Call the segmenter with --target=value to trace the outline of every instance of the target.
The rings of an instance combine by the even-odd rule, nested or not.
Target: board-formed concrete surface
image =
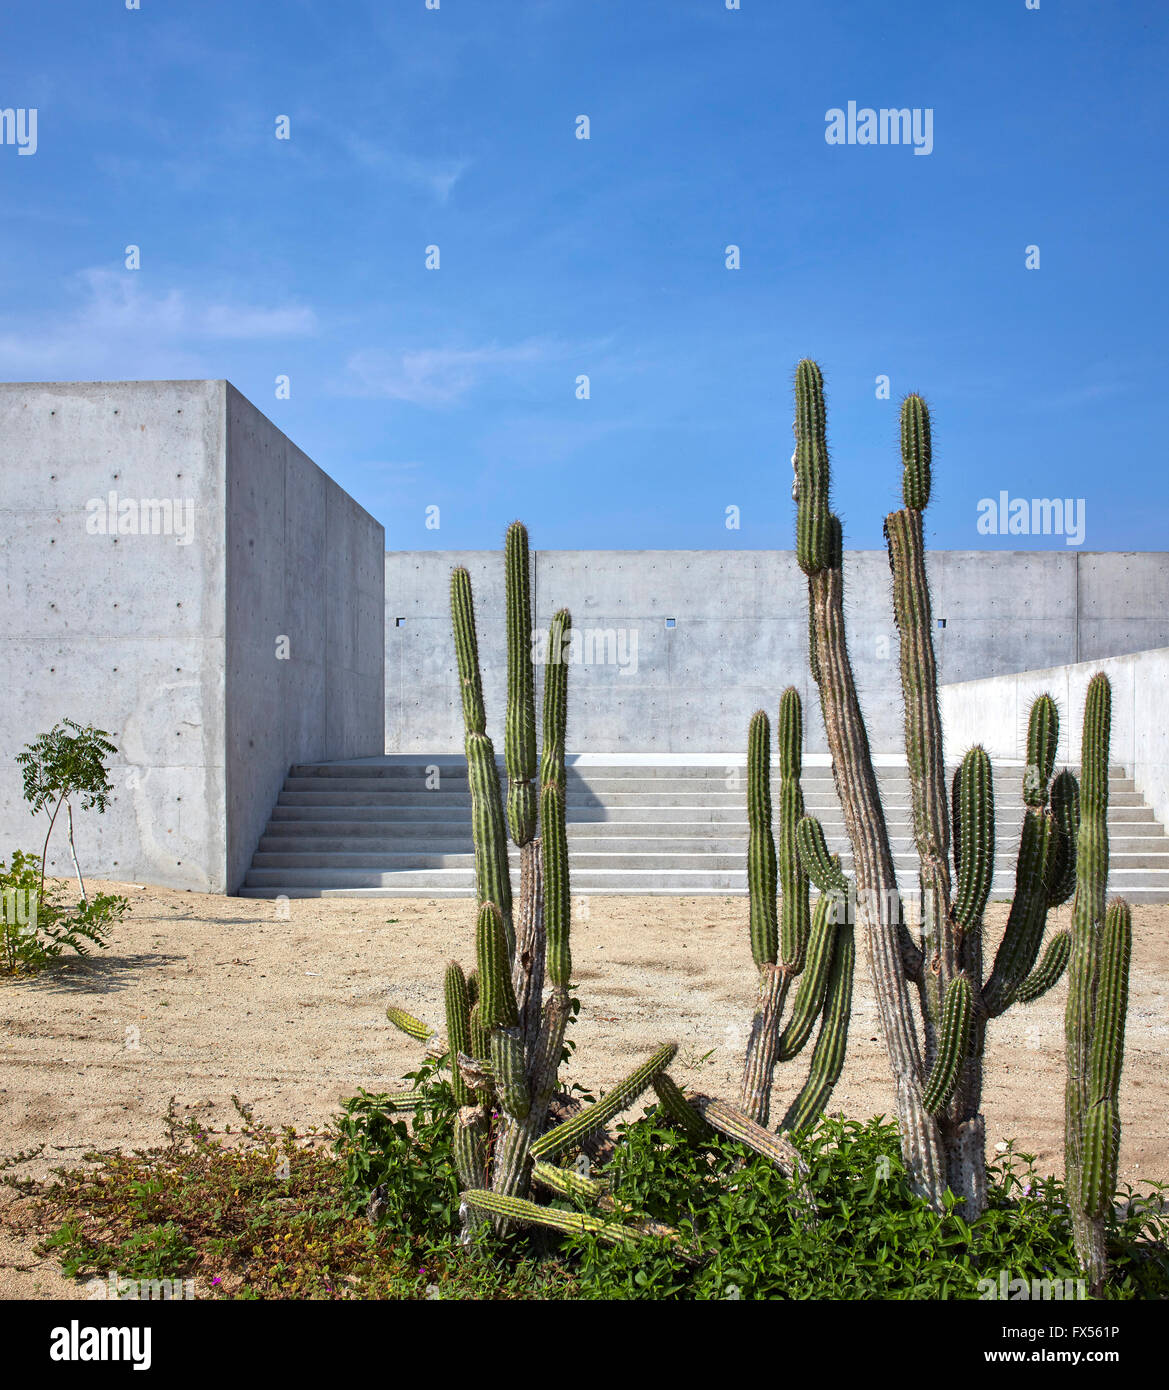
[[[82,869],[107,878],[213,891],[233,891],[241,881],[289,766],[296,759],[352,756],[379,750],[383,740],[383,528],[226,381],[0,383],[0,568],[5,606],[0,631],[9,684],[0,714],[0,859],[16,848],[39,851],[47,820],[29,815],[14,757],[22,746],[66,716],[109,730],[120,751],[112,763],[116,797],[105,814],[81,813],[75,823]],[[49,872],[71,874],[67,843],[57,829],[49,853]]]
[[[827,751],[807,661],[806,581],[790,551],[535,551],[532,568],[535,621],[544,630],[556,608],[569,607],[577,635],[570,678],[568,747],[573,751],[701,753],[741,751],[752,711],[761,707],[774,714],[782,688],[793,683],[804,697],[808,751]],[[935,551],[928,558],[940,679],[947,683],[1108,657],[1169,644],[1169,552]],[[449,576],[452,565],[466,564],[473,581],[490,734],[501,738],[505,673],[502,551],[390,552],[386,557],[386,752],[442,753],[462,749],[463,732],[449,615]],[[884,550],[846,553],[845,596],[851,655],[874,749],[893,753],[902,748],[902,708],[888,559]]]

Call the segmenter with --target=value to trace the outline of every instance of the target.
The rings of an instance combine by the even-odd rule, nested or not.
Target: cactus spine
[[[1118,899],[1105,906],[1109,860],[1107,821],[1111,691],[1106,675],[1098,672],[1089,683],[1085,705],[1082,745],[1082,778],[1075,891],[1070,944],[1069,989],[1065,1020],[1067,1071],[1065,1102],[1065,1168],[1076,1250],[1093,1294],[1101,1292],[1107,1273],[1106,1225],[1115,1192],[1120,1134],[1118,1095],[1123,1056],[1132,934],[1131,913],[1127,903]]]
[[[931,603],[925,561],[923,516],[932,488],[932,429],[928,407],[919,395],[907,396],[901,408],[902,507],[884,520],[900,649],[900,671],[921,903],[921,945],[908,932],[895,876],[889,836],[847,647],[839,521],[829,509],[830,482],[821,373],[807,360],[796,368],[794,484],[797,556],[809,582],[809,653],[855,868],[857,911],[867,936],[875,991],[896,1092],[904,1158],[915,1189],[941,1210],[948,1188],[965,1199],[965,1219],[977,1218],[985,1205],[985,1128],[980,1106],[986,1021],[1015,1002],[1035,999],[1059,979],[1070,952],[1067,939],[1056,934],[1040,960],[1048,910],[1066,900],[1081,869],[1072,841],[1078,814],[1076,780],[1066,771],[1051,781],[1058,740],[1058,711],[1048,695],[1038,698],[1030,715],[1024,796],[1026,807],[1010,920],[989,979],[983,980],[982,917],[994,874],[994,792],[989,759],[981,748],[969,750],[950,788],[946,784]],[[820,891],[844,892],[845,881],[814,818],[805,817],[796,829],[800,858]]]

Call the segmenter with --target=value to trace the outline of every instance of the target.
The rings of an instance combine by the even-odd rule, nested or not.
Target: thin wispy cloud
[[[429,406],[441,406],[456,403],[487,378],[550,360],[556,352],[548,345],[536,339],[510,346],[490,345],[467,349],[438,348],[391,351],[368,349],[353,353],[346,363],[348,375],[337,394],[389,399]]]
[[[427,190],[441,203],[446,204],[455,185],[470,166],[470,161],[463,159],[431,159],[407,155],[351,131],[339,130],[337,134],[351,157],[358,163],[404,183]]]
[[[90,268],[75,277],[74,304],[51,319],[42,315],[0,333],[0,370],[6,374],[109,375],[181,373],[206,374],[205,355],[217,341],[259,341],[306,337],[317,332],[317,317],[310,307],[294,304],[268,306],[219,298],[209,301],[178,287],[153,295],[134,272],[120,273],[102,268]]]

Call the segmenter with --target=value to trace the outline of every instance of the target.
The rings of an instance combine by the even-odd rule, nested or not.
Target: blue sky
[[[445,0],[435,12],[418,0],[140,0],[39,0],[0,19],[0,106],[38,110],[36,155],[1,146],[0,379],[227,377],[385,524],[390,548],[492,547],[518,515],[540,548],[790,548],[791,378],[796,360],[814,355],[826,373],[836,498],[850,546],[875,547],[898,488],[897,399],[919,389],[934,409],[936,490],[927,523],[934,546],[1066,549],[1064,536],[981,536],[977,502],[987,496],[1084,498],[1086,550],[1166,548],[1166,126],[1169,14],[1160,0],[1107,6],[1076,0],[869,4],[696,0]],[[933,150],[825,143],[825,112],[848,104],[933,109]],[[124,268],[128,244],[141,246],[141,270]],[[441,269],[425,269],[426,246],[440,246]],[[741,269],[725,268],[727,245],[740,247]],[[1040,269],[1025,269],[1026,246],[1040,247]],[[891,400],[877,399],[877,376],[890,377]],[[275,139],[277,116],[290,118],[290,139]]]

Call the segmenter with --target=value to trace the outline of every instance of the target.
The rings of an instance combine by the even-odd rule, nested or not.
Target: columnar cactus
[[[908,396],[901,407],[902,506],[885,519],[899,641],[906,745],[921,896],[919,940],[910,931],[898,889],[888,831],[845,638],[841,528],[829,505],[829,471],[822,375],[815,363],[805,360],[796,368],[795,482],[797,557],[809,580],[809,653],[853,856],[858,912],[868,937],[875,990],[894,1079],[905,1160],[916,1190],[941,1209],[948,1188],[964,1198],[967,1220],[985,1207],[985,1125],[980,1111],[986,1022],[1016,1002],[1033,1000],[1059,980],[1069,956],[1067,936],[1056,934],[1039,962],[1048,911],[1068,899],[1077,871],[1074,830],[1079,814],[1076,781],[1068,771],[1051,780],[1058,737],[1058,714],[1050,696],[1040,696],[1031,710],[1024,791],[1025,814],[1009,920],[989,977],[982,970],[982,918],[994,875],[994,798],[990,762],[982,748],[970,749],[949,789],[946,784],[930,594],[926,571],[923,514],[931,493],[932,433],[928,409],[919,395]],[[796,833],[803,863],[817,885],[840,888],[844,875],[832,864],[820,828],[804,820]]]
[[[817,821],[805,816],[801,787],[802,707],[798,692],[791,686],[781,696],[779,727],[780,773],[780,824],[778,874],[783,894],[777,911],[777,856],[773,836],[770,785],[770,725],[765,711],[757,711],[749,724],[747,767],[749,924],[752,954],[760,975],[758,1002],[750,1033],[742,1079],[740,1103],[744,1113],[760,1127],[768,1124],[775,1064],[795,1057],[805,1047],[818,1018],[822,1024],[807,1083],[785,1116],[784,1128],[799,1130],[816,1120],[837,1080],[843,1063],[851,998],[854,950],[849,912],[836,913],[837,895],[834,885],[823,892],[809,924],[809,874],[799,854],[800,827],[806,823],[805,835],[824,837]],[[782,1024],[783,1007],[793,980],[800,980],[788,1023]]]
[[[548,1128],[567,1027],[571,1015],[571,907],[566,826],[565,738],[567,706],[567,644],[572,620],[566,609],[555,614],[549,632],[544,686],[543,747],[537,762],[529,545],[525,528],[517,522],[507,529],[505,560],[508,695],[505,722],[506,813],[494,751],[487,733],[471,582],[464,567],[454,569],[451,581],[452,622],[465,725],[478,905],[475,939],[476,968],[468,977],[456,961],[448,965],[443,986],[453,1093],[459,1106],[452,1146],[468,1232],[488,1218],[502,1231],[514,1220],[568,1229],[557,1212],[539,1221],[533,1214],[546,1210],[527,1200],[534,1158],[584,1143],[662,1074],[676,1048],[670,1043],[600,1101]],[[421,1041],[431,1036],[426,1023],[392,1007],[389,1021]],[[514,911],[507,848],[507,828],[520,856],[520,893]],[[607,1226],[589,1217],[588,1229]]]
[[[1073,904],[1068,997],[1066,1012],[1067,1074],[1065,1106],[1065,1161],[1067,1188],[1077,1254],[1093,1293],[1101,1291],[1107,1271],[1105,1224],[1115,1193],[1120,1135],[1118,1093],[1123,1056],[1132,932],[1130,908],[1120,898],[1105,906],[1109,853],[1107,824],[1111,694],[1108,679],[1100,672],[1089,683],[1085,707],[1082,756],[1082,806],[1077,849],[1077,879]]]

